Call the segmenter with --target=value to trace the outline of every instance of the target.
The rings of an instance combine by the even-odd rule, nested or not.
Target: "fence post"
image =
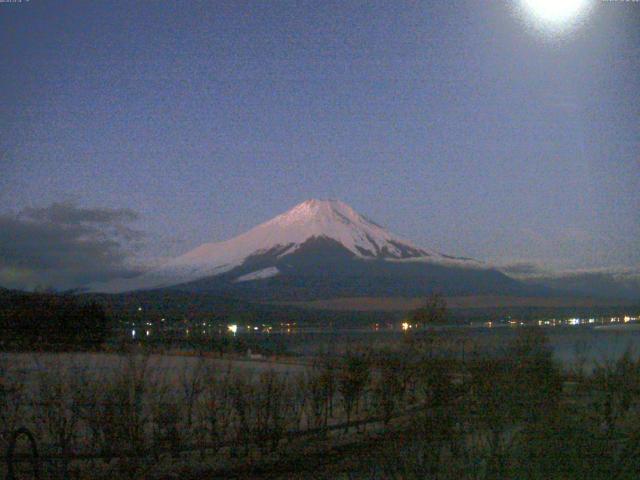
[[[33,469],[33,475],[35,479],[40,479],[39,459],[37,443],[33,434],[26,428],[22,427],[17,429],[12,433],[6,453],[7,473],[6,480],[15,480],[14,463],[14,453],[19,436],[24,436],[28,439],[31,449],[32,456],[31,461]]]

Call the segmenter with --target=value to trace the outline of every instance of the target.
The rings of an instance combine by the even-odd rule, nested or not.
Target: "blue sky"
[[[86,208],[128,209],[137,213],[136,227],[146,233],[143,259],[176,255],[205,242],[230,238],[308,198],[337,198],[419,245],[491,261],[533,260],[562,269],[640,265],[640,3],[598,2],[577,28],[551,35],[534,28],[518,2],[135,2],[32,2],[0,5],[0,213],[8,214],[70,200]]]

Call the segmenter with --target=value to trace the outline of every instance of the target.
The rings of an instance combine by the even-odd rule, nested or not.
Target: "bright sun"
[[[586,8],[590,2],[589,0],[523,0],[524,3],[528,10],[541,21],[557,24],[560,24],[568,22],[580,15]]]

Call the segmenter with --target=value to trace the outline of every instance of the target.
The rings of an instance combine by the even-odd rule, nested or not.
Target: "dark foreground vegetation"
[[[219,354],[245,354],[248,350],[267,355],[285,353],[285,348],[280,338],[245,336],[234,337],[229,335],[225,323],[221,332],[213,330],[204,335],[200,329],[192,328],[191,335],[185,336],[185,330],[200,324],[194,319],[160,323],[160,313],[151,308],[145,308],[144,315],[128,304],[130,311],[116,308],[99,297],[79,295],[71,293],[27,292],[0,289],[0,351],[49,351],[53,352],[76,351],[124,351],[134,344],[142,344],[152,351],[164,351],[174,349],[215,352]],[[144,337],[146,321],[154,321],[153,337]],[[137,322],[138,338],[131,338],[131,322]]]
[[[496,352],[451,356],[430,335],[408,336],[394,348],[354,350],[338,356],[324,355],[294,369],[282,363],[261,363],[262,368],[250,370],[202,355],[174,368],[153,369],[153,358],[141,351],[119,356],[111,368],[99,367],[87,354],[71,361],[60,355],[51,355],[34,371],[20,367],[13,354],[4,355],[0,373],[0,429],[5,449],[11,431],[26,426],[39,442],[41,478],[289,478],[570,479],[636,479],[640,468],[640,363],[629,355],[590,371],[562,369],[553,360],[542,330],[522,327],[513,341]],[[18,445],[15,458],[23,451]]]
[[[103,306],[94,301],[79,298],[71,294],[37,293],[0,290],[0,349],[67,349],[97,349],[111,334],[112,324],[106,314]]]

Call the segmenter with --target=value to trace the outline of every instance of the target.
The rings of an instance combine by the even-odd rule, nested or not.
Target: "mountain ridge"
[[[451,267],[486,268],[482,263],[472,259],[444,254],[418,246],[403,238],[390,232],[375,222],[360,214],[344,202],[337,200],[321,200],[313,199],[300,203],[289,210],[229,240],[204,244],[163,264],[160,268],[131,279],[124,279],[94,286],[92,290],[112,293],[148,289],[166,288],[194,282],[204,278],[222,276],[239,268],[236,280],[243,281],[264,280],[280,274],[281,270],[274,265],[266,265],[261,268],[272,268],[267,276],[257,273],[259,269],[255,269],[255,278],[242,266],[252,263],[257,257],[270,258],[272,264],[283,258],[293,255],[319,239],[326,239],[327,243],[335,242],[331,247],[341,247],[355,260],[380,260],[392,262],[419,262],[445,264]]]

